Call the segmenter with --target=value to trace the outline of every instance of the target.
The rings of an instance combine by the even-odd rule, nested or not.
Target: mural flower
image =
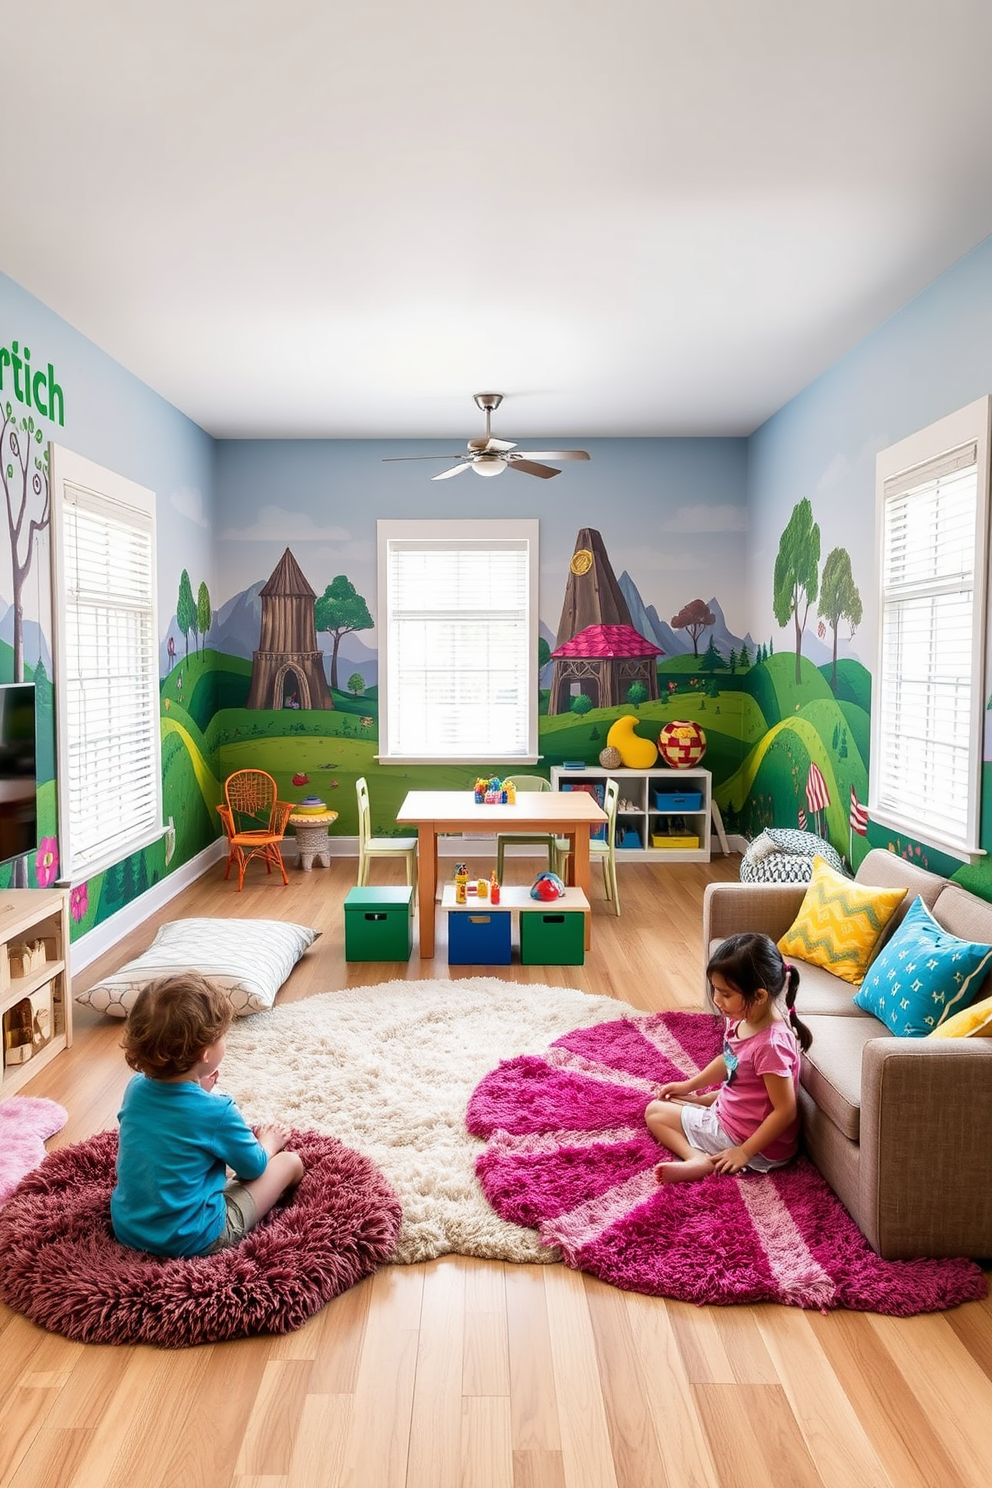
[[[42,888],[50,887],[54,882],[58,873],[59,860],[57,839],[53,837],[46,837],[41,840],[36,856],[36,873],[38,886]]]
[[[88,886],[86,882],[73,887],[70,894],[70,913],[74,922],[78,923],[84,918],[88,909]]]

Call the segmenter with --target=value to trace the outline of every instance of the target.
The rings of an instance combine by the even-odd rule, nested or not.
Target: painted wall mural
[[[0,681],[33,681],[36,699],[38,842],[36,850],[0,867],[0,887],[50,887],[59,880],[61,869],[58,835],[52,642],[50,441],[55,441],[156,491],[160,594],[176,588],[176,576],[192,555],[205,574],[211,573],[212,440],[34,298],[0,274],[0,479],[6,522],[0,521]],[[70,919],[74,938],[126,905],[214,840],[217,828],[207,815],[185,744],[178,752],[163,728],[163,797],[168,827],[159,843],[70,888]],[[193,606],[200,619],[209,615],[209,593],[204,585]]]

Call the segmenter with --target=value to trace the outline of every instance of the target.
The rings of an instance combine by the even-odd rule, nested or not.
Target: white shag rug
[[[395,1261],[411,1264],[451,1252],[517,1262],[557,1261],[560,1252],[540,1245],[535,1232],[503,1221],[492,1211],[476,1179],[473,1163],[485,1144],[470,1135],[465,1126],[466,1105],[477,1083],[503,1060],[539,1051],[568,1031],[621,1017],[636,1010],[613,999],[564,988],[479,977],[460,980],[398,981],[322,994],[236,1020],[229,1030],[221,1083],[253,1125],[275,1122],[329,1134],[375,1161],[395,1188],[404,1212]]]

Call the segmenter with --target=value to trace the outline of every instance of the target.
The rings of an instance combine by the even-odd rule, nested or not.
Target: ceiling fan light
[[[497,455],[484,455],[473,461],[472,468],[477,474],[487,477],[497,475],[505,469],[505,461]]]

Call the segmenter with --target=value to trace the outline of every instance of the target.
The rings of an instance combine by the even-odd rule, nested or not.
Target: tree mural
[[[701,669],[708,675],[707,691],[710,696],[716,696],[720,690],[716,674],[719,670],[727,670],[728,664],[716,646],[713,638],[711,637],[706,651],[700,662]]]
[[[192,630],[194,637],[194,645],[197,628],[197,607],[194,599],[188,571],[184,568],[181,575],[177,602],[176,617],[177,624],[184,636],[186,647],[186,660],[188,664],[189,648],[189,635]]]
[[[0,438],[0,476],[2,480],[10,540],[13,620],[13,681],[24,681],[23,596],[25,582],[33,561],[38,534],[50,526],[51,510],[47,446],[44,448],[42,431],[31,417],[16,418],[11,403],[4,404]],[[41,516],[29,516],[29,504],[41,502]]]
[[[773,611],[778,624],[783,627],[793,620],[795,633],[795,680],[797,685],[801,683],[802,636],[809,609],[817,599],[820,549],[820,528],[813,520],[812,506],[808,498],[804,498],[794,508],[781,538],[774,568]]]
[[[348,678],[348,688],[356,698],[364,693],[366,686],[365,680],[361,673],[356,671]]]
[[[347,634],[375,627],[365,600],[358,594],[353,584],[343,575],[338,575],[316,601],[314,609],[316,631],[328,633],[332,640],[332,648],[330,670],[330,686],[339,691],[337,663],[341,639]]]
[[[705,602],[697,598],[688,604],[671,619],[670,623],[673,629],[686,629],[692,639],[694,655],[698,656],[698,639],[705,629],[715,624],[717,618],[710,610]]]
[[[198,590],[196,606],[196,627],[199,635],[205,639],[212,622],[212,608],[208,589],[205,582],[201,582]],[[201,643],[201,655],[203,648]]]
[[[831,686],[836,689],[837,671],[838,628],[841,620],[846,619],[850,625],[852,638],[863,617],[863,607],[861,597],[853,579],[850,556],[846,549],[834,547],[825,561],[822,575],[819,608],[819,613],[829,624],[833,631],[833,644]]]

